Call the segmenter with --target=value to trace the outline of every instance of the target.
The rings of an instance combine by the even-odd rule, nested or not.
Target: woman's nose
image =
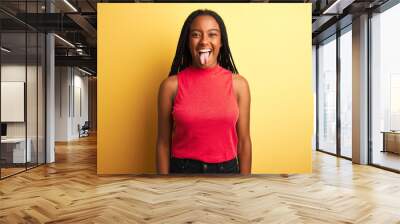
[[[207,43],[209,41],[207,36],[205,35],[203,35],[200,41],[202,43]]]

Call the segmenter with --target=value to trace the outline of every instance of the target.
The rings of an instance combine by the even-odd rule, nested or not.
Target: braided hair
[[[227,33],[225,25],[221,17],[215,12],[210,10],[205,9],[203,10],[197,10],[193,12],[188,16],[183,25],[180,35],[175,55],[170,71],[169,76],[175,75],[176,74],[192,64],[192,58],[188,44],[188,38],[190,30],[190,27],[195,18],[199,16],[206,15],[212,16],[217,22],[220,28],[221,36],[221,41],[222,45],[220,49],[219,54],[217,58],[217,63],[222,67],[230,71],[235,74],[239,73],[238,72],[233,59],[229,46]]]

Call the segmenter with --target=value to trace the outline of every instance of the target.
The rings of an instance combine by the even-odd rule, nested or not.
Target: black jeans
[[[170,158],[170,173],[172,174],[176,173],[185,174],[209,174],[230,173],[235,174],[239,173],[239,165],[237,159],[235,158],[231,160],[219,163],[207,163],[196,160],[188,159]]]

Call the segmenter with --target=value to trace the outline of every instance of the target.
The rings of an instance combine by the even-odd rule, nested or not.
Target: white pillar
[[[364,14],[359,17],[353,19],[352,28],[352,62],[353,66],[352,67],[353,76],[352,81],[352,93],[353,97],[352,104],[352,162],[359,164],[368,164],[368,15]]]
[[[55,47],[54,34],[50,33],[46,35],[46,97],[46,163],[50,163],[55,162],[55,147],[54,143],[55,127]],[[53,12],[54,8],[53,4],[48,0],[46,6],[48,12]]]
[[[46,39],[46,58],[47,62],[46,71],[46,101],[47,105],[46,112],[47,117],[46,118],[46,163],[51,163],[55,161],[55,147],[54,143],[55,125],[55,74],[54,70],[55,66],[55,57],[54,50],[55,46],[54,41],[54,34],[47,34]]]

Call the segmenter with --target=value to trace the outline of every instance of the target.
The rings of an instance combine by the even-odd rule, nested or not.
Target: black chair
[[[82,137],[87,137],[89,134],[90,124],[89,126],[89,121],[85,121],[84,125],[80,127],[80,125],[78,125],[79,133],[79,138]]]

